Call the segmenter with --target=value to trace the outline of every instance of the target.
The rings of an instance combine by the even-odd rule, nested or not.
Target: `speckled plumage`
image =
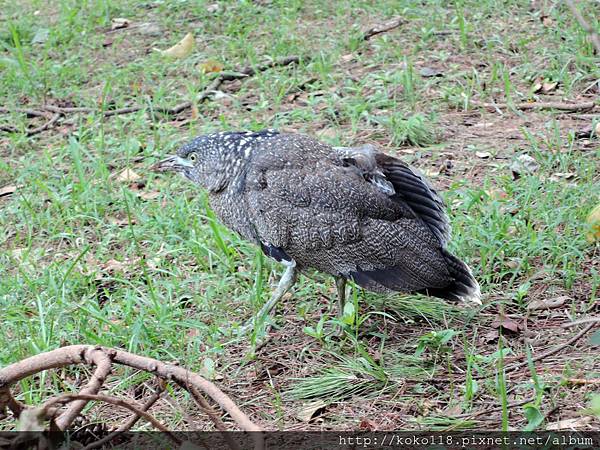
[[[261,247],[266,254],[280,261],[294,262],[300,270],[310,268],[355,281],[364,288],[380,292],[420,292],[453,300],[479,300],[479,288],[468,267],[445,249],[450,236],[450,228],[442,200],[422,176],[398,159],[378,151],[372,146],[334,148],[303,135],[264,130],[260,132],[242,132],[216,133],[198,137],[180,148],[174,169],[208,190],[211,206],[219,218],[230,228]]]

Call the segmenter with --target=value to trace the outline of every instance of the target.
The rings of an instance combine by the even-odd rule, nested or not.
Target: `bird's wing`
[[[316,151],[295,152],[296,147],[260,155],[254,159],[247,174],[244,193],[249,209],[248,213],[256,229],[256,234],[266,253],[279,259],[282,250],[288,254],[301,246],[305,251],[331,248],[360,240],[362,223],[367,219],[371,219],[392,222],[402,218],[419,220],[411,209],[382,192],[378,186],[367,182],[360,171],[348,164],[344,165],[330,158],[331,148],[315,155]]]
[[[382,153],[375,154],[378,168],[380,168],[386,178],[393,185],[395,192],[391,197],[396,201],[401,202],[409,207],[429,228],[439,240],[442,246],[446,245],[450,239],[451,229],[443,200],[420,173],[400,160]]]

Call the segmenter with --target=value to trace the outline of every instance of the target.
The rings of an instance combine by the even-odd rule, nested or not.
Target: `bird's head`
[[[250,132],[229,132],[209,134],[197,137],[179,148],[176,155],[170,156],[154,165],[151,169],[158,172],[172,171],[178,172],[190,180],[212,192],[218,192],[222,190],[243,171],[256,143],[264,139],[272,137],[279,134],[271,129],[256,133]]]

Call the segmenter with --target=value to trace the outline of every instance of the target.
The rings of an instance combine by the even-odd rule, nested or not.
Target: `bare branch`
[[[97,441],[89,444],[80,450],[90,450],[101,447],[106,443],[111,441],[118,436],[123,433],[130,430],[141,417],[135,412],[129,419],[116,430],[110,433]],[[160,398],[165,391],[166,385],[163,380],[159,379],[159,384],[156,391],[152,395],[142,406],[140,409],[143,411],[148,411]]]
[[[67,394],[52,398],[47,401],[41,406],[42,412],[46,413],[56,405],[64,403],[83,400],[86,404],[90,401],[99,401],[125,408],[148,421],[158,430],[167,434],[176,444],[180,445],[181,441],[177,438],[161,423],[150,414],[143,410],[143,407],[137,405],[132,401],[128,401],[115,397],[102,394]]]
[[[391,31],[399,27],[405,23],[404,19],[400,17],[396,17],[380,25],[377,25],[363,32],[362,39],[363,40],[367,41],[374,36],[383,33]]]
[[[475,106],[482,107],[494,111],[498,110],[498,108],[508,108],[512,106],[520,110],[549,109],[553,109],[565,111],[581,111],[592,110],[597,104],[593,101],[576,103],[554,102],[524,102],[511,105],[505,103],[487,103],[475,101],[470,102]]]
[[[137,355],[118,349],[109,349],[98,346],[80,345],[73,345],[64,347],[45,353],[30,357],[8,366],[0,369],[0,389],[8,387],[22,379],[44,370],[63,367],[74,364],[85,364],[89,361],[93,361],[91,353],[99,350],[106,353],[113,362],[151,373],[161,378],[174,381],[185,386],[192,385],[197,389],[205,393],[231,416],[241,429],[248,431],[262,431],[262,429],[248,418],[227,395],[220,390],[216,385],[197,374],[177,365],[164,363],[151,358]],[[252,433],[257,448],[263,448],[264,438],[261,433]]]

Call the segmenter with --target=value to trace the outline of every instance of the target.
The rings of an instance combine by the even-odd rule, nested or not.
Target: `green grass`
[[[573,300],[565,306],[571,318],[597,309],[600,278],[593,262],[599,251],[585,240],[585,216],[600,200],[600,147],[597,139],[582,141],[574,133],[589,122],[563,119],[555,112],[505,111],[503,116],[480,109],[476,102],[517,103],[523,101],[575,99],[600,75],[599,62],[586,35],[562,3],[551,3],[545,12],[554,25],[545,26],[526,0],[473,2],[361,1],[224,2],[212,13],[205,2],[57,0],[50,3],[32,0],[6,5],[0,13],[0,99],[11,112],[0,114],[0,125],[12,125],[18,132],[0,134],[0,186],[17,185],[16,193],[0,198],[0,368],[27,356],[69,344],[85,343],[119,347],[149,356],[178,361],[195,371],[210,369],[227,380],[262,370],[265,354],[250,352],[250,342],[231,340],[232,330],[259,310],[283,269],[223,226],[206,206],[205,194],[179,178],[150,173],[148,166],[190,137],[215,130],[278,128],[308,133],[337,146],[375,141],[422,170],[441,191],[449,207],[454,230],[450,249],[469,262],[481,284],[486,304],[482,310],[464,309],[428,297],[375,295],[352,288],[356,306],[340,340],[327,335],[335,323],[333,281],[321,276],[303,277],[272,323],[283,328],[284,372],[241,402],[264,421],[285,429],[300,398],[324,398],[332,406],[331,425],[341,429],[357,427],[357,421],[341,412],[344,405],[377,406],[382,416],[401,405],[402,425],[424,429],[475,428],[521,428],[541,426],[550,394],[565,391],[547,371],[530,366],[531,385],[502,372],[505,362],[499,355],[530,355],[517,337],[500,341],[506,353],[498,353],[497,342],[484,342],[500,303],[513,315],[525,317],[528,300],[567,294]],[[303,57],[298,65],[268,70],[222,88],[227,95],[198,105],[198,116],[187,111],[175,120],[154,111],[196,98],[215,75],[201,73],[197,64],[216,59],[229,71],[294,54]],[[71,115],[57,127],[29,138],[24,131],[43,122],[16,110],[47,104],[93,108],[96,112]],[[20,398],[33,403],[64,388],[58,377],[49,374],[22,382]],[[184,60],[167,60],[151,48],[168,48],[190,31],[197,37],[194,52]],[[456,404],[468,412],[491,406],[503,410],[498,417],[454,420],[440,415],[445,406]],[[361,31],[398,14],[408,21],[400,29],[361,41]],[[524,152],[535,159],[540,169],[515,180],[508,165]],[[531,90],[537,78],[559,82],[557,90],[547,97]],[[140,112],[104,118],[100,112],[133,105],[144,106]],[[130,389],[144,380],[129,372],[110,389]],[[508,415],[506,404],[534,394],[537,401]],[[572,371],[598,374],[600,367],[584,357]],[[119,182],[117,176],[127,167],[142,177],[137,183]],[[130,18],[131,28],[109,32],[114,17]],[[548,347],[556,334],[544,329],[534,347]],[[581,3],[582,12],[598,28],[594,5]],[[431,340],[445,330],[457,331],[442,345]],[[437,377],[449,378],[445,388],[425,380]],[[443,76],[423,76],[422,68],[436,68]],[[482,149],[494,155],[486,160],[475,155]],[[411,356],[424,341],[420,357]],[[435,410],[421,404],[431,398]]]

